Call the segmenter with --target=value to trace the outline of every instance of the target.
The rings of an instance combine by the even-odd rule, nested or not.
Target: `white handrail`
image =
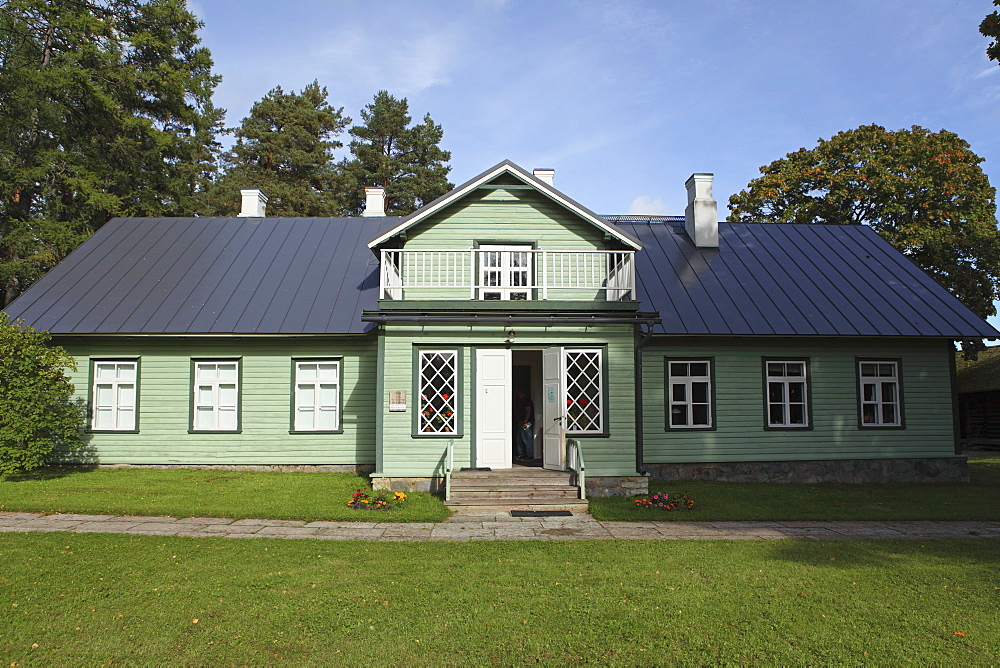
[[[451,479],[454,466],[454,445],[453,440],[449,439],[446,448],[445,477],[445,501],[449,501],[451,493]]]
[[[574,439],[567,439],[567,457],[570,468],[577,474],[577,481],[580,491],[580,500],[586,500],[586,491],[585,468],[582,449],[578,440]]]
[[[516,300],[515,294],[527,299],[550,299],[550,291],[556,291],[555,297],[559,297],[559,291],[577,291],[603,293],[607,300],[635,299],[635,275],[634,251],[574,250],[482,250],[473,248],[458,250],[434,249],[385,249],[381,250],[380,299],[401,300],[406,290],[436,291],[445,290],[456,294],[433,293],[432,298],[458,297],[457,292],[467,290],[470,299],[483,299],[486,293],[505,295]],[[529,259],[528,266],[517,266],[503,255],[526,255]],[[594,297],[572,293],[561,295],[569,300],[590,299]]]

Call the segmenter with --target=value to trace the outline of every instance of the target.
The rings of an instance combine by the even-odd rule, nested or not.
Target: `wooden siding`
[[[480,347],[504,347],[505,329],[502,325],[428,326],[388,325],[384,335],[385,357],[382,371],[384,387],[380,413],[383,448],[380,474],[386,476],[419,476],[442,475],[446,448],[450,439],[455,445],[455,467],[471,466],[475,433],[475,348]],[[606,418],[608,422],[608,436],[580,438],[589,475],[635,475],[635,414],[633,357],[634,335],[631,325],[591,327],[568,327],[517,325],[517,340],[512,349],[540,349],[552,346],[579,347],[604,346]],[[413,411],[419,410],[419,397],[414,395],[413,349],[458,349],[460,361],[459,433],[454,436],[435,437],[413,436]],[[406,390],[409,402],[407,412],[388,412],[388,394],[390,390]]]
[[[355,336],[351,337],[293,338],[125,338],[57,339],[77,360],[79,369],[73,377],[78,399],[88,401],[90,359],[140,357],[139,433],[88,433],[86,447],[74,456],[99,463],[231,465],[326,465],[375,464],[374,406],[376,387],[376,336]],[[190,358],[236,358],[242,359],[241,414],[241,433],[188,433],[190,417]],[[342,357],[341,433],[291,433],[292,357]]]
[[[904,339],[897,340],[708,338],[655,338],[643,351],[643,407],[645,460],[649,463],[801,460],[918,457],[947,457],[954,453],[954,432],[949,373],[949,341]],[[664,359],[672,357],[715,357],[716,429],[709,431],[666,430]],[[764,430],[763,357],[810,358],[812,430]],[[858,429],[857,357],[901,359],[904,428]]]

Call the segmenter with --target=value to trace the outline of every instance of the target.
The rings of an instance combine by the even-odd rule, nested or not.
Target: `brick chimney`
[[[713,174],[694,174],[685,182],[688,203],[685,210],[685,231],[695,246],[709,248],[719,246],[718,211],[712,192]]]
[[[241,211],[238,217],[265,217],[265,211],[268,198],[260,189],[241,189],[242,203]]]
[[[366,201],[365,208],[362,214],[363,217],[382,217],[386,216],[385,207],[385,190],[381,187],[365,187]]]

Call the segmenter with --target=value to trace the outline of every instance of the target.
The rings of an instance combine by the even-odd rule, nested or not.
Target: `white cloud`
[[[331,37],[330,43],[315,54],[314,65],[325,72],[336,73],[338,78],[354,81],[370,90],[385,89],[397,96],[411,96],[432,87],[449,84],[457,49],[454,37],[447,31],[426,32],[396,41],[391,48],[375,47],[382,41],[370,30],[353,26]]]
[[[669,215],[669,210],[667,204],[663,199],[651,197],[652,196],[644,195],[634,199],[629,206],[627,213],[631,215]]]

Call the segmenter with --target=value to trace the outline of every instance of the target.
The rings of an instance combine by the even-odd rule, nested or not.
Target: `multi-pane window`
[[[91,429],[98,431],[132,431],[136,430],[137,371],[138,365],[136,361],[94,361],[93,366],[92,411]]]
[[[339,395],[340,383],[340,375],[339,360],[310,360],[295,362],[294,431],[337,431],[340,427]]]
[[[899,378],[899,364],[894,361],[859,361],[858,365],[860,404],[861,426],[902,426]]]
[[[419,351],[419,380],[418,384],[419,400],[418,431],[424,434],[441,434],[457,432],[457,400],[458,360],[457,350],[441,350],[427,351]]]
[[[482,245],[479,250],[480,276],[480,292],[482,300],[529,300],[532,277],[532,255],[530,246],[498,246]]]
[[[701,360],[667,361],[669,403],[668,408],[669,421],[667,425],[671,428],[712,428],[712,397],[711,360]]]
[[[235,431],[239,430],[238,417],[238,399],[239,395],[238,361],[194,361],[193,411],[192,428],[197,431]]]
[[[790,427],[809,427],[808,402],[808,369],[806,360],[781,361],[765,360],[766,412],[767,426],[775,428]]]
[[[565,394],[567,403],[565,428],[567,433],[603,433],[603,391],[602,350],[565,350]]]

